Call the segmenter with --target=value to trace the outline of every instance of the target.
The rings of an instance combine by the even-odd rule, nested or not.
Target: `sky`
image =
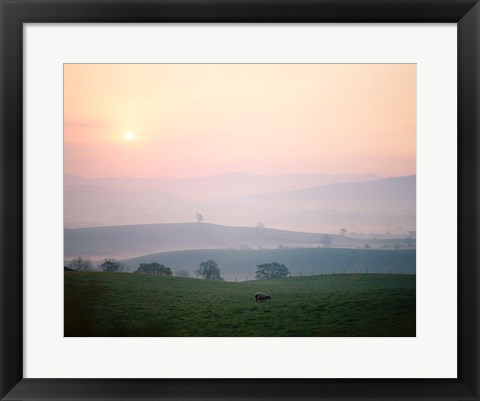
[[[274,175],[301,173],[374,173],[386,177],[416,174],[416,66],[411,64],[115,64],[65,64],[64,69],[64,172],[90,178],[127,176],[188,178],[234,172]]]

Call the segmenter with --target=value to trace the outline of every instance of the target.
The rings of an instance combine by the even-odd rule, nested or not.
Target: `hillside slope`
[[[274,202],[294,202],[298,204],[322,203],[336,205],[337,208],[344,207],[361,209],[363,206],[382,205],[392,211],[398,208],[415,212],[416,194],[416,176],[405,176],[403,177],[395,177],[366,182],[336,183],[297,190],[289,191],[245,197],[251,200]]]
[[[218,264],[223,278],[230,281],[240,281],[251,280],[255,278],[256,266],[260,264],[275,262],[286,265],[293,276],[301,275],[305,276],[326,274],[359,273],[406,273],[411,274],[416,272],[416,251],[412,249],[395,250],[365,249],[292,248],[287,249],[233,250],[192,250],[160,253],[143,256],[126,260],[126,264],[131,272],[137,269],[140,263],[147,263],[156,262],[167,266],[175,270],[183,269],[189,271],[192,277],[201,262],[211,259],[215,260]]]
[[[158,224],[81,228],[64,230],[64,248],[65,258],[80,256],[97,257],[127,257],[143,255],[149,253],[173,250],[196,249],[210,249],[274,247],[283,246],[319,246],[324,235],[254,227],[234,227],[202,223],[180,223],[178,224]],[[333,241],[340,245],[350,244],[353,240],[348,240],[340,236],[332,236]]]
[[[306,277],[236,283],[132,274],[106,273],[65,273],[65,319],[64,336],[153,337],[165,336],[172,337],[291,337],[394,336],[416,336],[416,277],[409,275],[345,275]],[[268,293],[273,298],[269,301],[256,303],[253,296],[257,291]]]
[[[126,258],[167,251],[198,249],[248,249],[294,247],[319,247],[324,246],[325,234],[317,233],[310,233],[254,227],[236,227],[202,223],[181,223],[177,224],[158,224],[118,226],[64,229],[64,255],[65,259],[81,256],[93,258],[102,258],[107,257]],[[355,239],[339,235],[329,235],[331,242],[330,247],[361,248],[368,244],[377,248],[386,247],[393,248],[399,245],[406,248],[406,240],[401,238],[393,238],[382,240]]]

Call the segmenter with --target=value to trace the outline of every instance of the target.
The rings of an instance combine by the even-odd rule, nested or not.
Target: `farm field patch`
[[[339,274],[239,282],[210,281],[198,279],[124,273],[90,273],[66,272],[64,277],[65,337],[97,336],[172,337],[249,337],[317,337],[416,336],[416,276],[404,274]],[[270,294],[273,299],[256,303],[254,295],[257,291]]]

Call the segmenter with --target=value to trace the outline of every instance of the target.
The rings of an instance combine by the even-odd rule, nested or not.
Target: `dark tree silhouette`
[[[110,259],[106,258],[103,263],[101,263],[98,267],[99,270],[103,272],[122,272],[126,269],[125,268],[124,264],[115,259]]]
[[[199,223],[203,221],[203,218],[202,213],[201,215],[198,211],[196,214],[196,219],[198,222]]]
[[[257,269],[255,278],[258,280],[270,279],[281,278],[287,277],[290,273],[288,269],[285,265],[275,262],[266,264],[257,265]]]
[[[204,279],[209,280],[223,280],[220,275],[220,270],[218,267],[218,263],[213,260],[208,260],[201,263],[200,262],[199,268],[194,272],[198,275],[196,276],[200,276]]]
[[[144,263],[140,264],[135,273],[152,274],[157,274],[170,276],[172,275],[172,271],[170,268],[155,262],[151,263]]]

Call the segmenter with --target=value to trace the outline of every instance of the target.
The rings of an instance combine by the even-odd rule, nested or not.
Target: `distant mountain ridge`
[[[209,184],[190,186],[188,195],[157,189],[125,189],[103,186],[94,180],[85,180],[82,185],[73,184],[82,178],[65,177],[72,184],[64,186],[64,223],[66,228],[113,226],[139,224],[162,224],[194,221],[197,211],[204,216],[204,222],[230,226],[255,226],[259,223],[272,227],[293,231],[338,233],[340,228],[344,227],[351,232],[366,233],[371,232],[384,233],[388,231],[395,233],[414,231],[416,224],[416,176],[396,177],[357,182],[339,182],[305,186],[307,181],[298,180],[303,186],[299,189],[290,189],[270,192],[272,185],[249,186],[244,184],[253,177],[240,174],[238,183],[234,174],[217,177],[208,177]],[[295,180],[281,184],[290,188]],[[218,178],[223,184],[213,184]]]
[[[383,202],[396,202],[408,202],[415,207],[416,193],[416,175],[411,176],[393,177],[372,181],[362,182],[336,183],[297,190],[251,196],[250,199],[280,201],[278,200],[317,202],[346,202],[350,203],[354,202],[365,201],[378,203]]]
[[[382,177],[375,174],[296,174],[274,175],[257,175],[245,173],[227,173],[218,175],[190,178],[170,178],[166,177],[152,178],[121,177],[103,178],[87,178],[68,174],[64,174],[64,186],[93,186],[127,190],[153,190],[180,196],[193,196],[198,197],[199,193],[206,197],[224,197],[293,190],[334,183],[347,182],[361,182],[382,179]]]

